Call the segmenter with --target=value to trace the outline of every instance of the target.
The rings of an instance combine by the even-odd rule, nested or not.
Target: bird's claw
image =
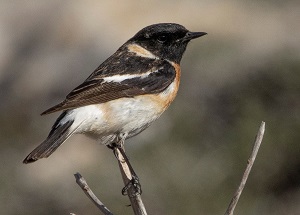
[[[133,175],[132,174],[132,178],[122,190],[122,195],[130,195],[128,196],[133,197],[137,195],[141,195],[142,193],[141,185],[139,181],[139,178],[137,176]],[[128,192],[129,188],[130,189],[133,188],[134,190],[134,192]]]

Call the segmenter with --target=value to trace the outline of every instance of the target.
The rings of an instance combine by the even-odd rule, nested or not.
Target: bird
[[[164,112],[175,98],[179,87],[181,73],[180,64],[182,58],[188,44],[193,39],[198,38],[207,34],[206,32],[192,32],[188,30],[182,25],[174,23],[159,23],[145,27],[139,31],[98,67],[94,71],[85,81],[70,92],[62,102],[44,111],[41,115],[62,111],[62,112],[53,125],[47,138],[30,153],[22,162],[26,164],[34,162],[42,158],[48,157],[73,134],[84,134],[95,139],[102,144],[109,146],[116,144],[124,144],[125,140],[134,136],[140,133],[144,130]]]

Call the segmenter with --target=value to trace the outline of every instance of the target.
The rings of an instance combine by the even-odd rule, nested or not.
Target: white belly
[[[99,140],[104,144],[108,144],[113,141],[120,134],[127,134],[127,138],[131,137],[136,135],[145,129],[155,120],[159,117],[166,108],[159,105],[157,99],[153,99],[151,96],[139,96],[132,98],[124,98],[111,101],[106,103],[81,107],[70,111],[68,115],[61,122],[75,119],[72,127],[79,127],[75,133],[83,133],[91,137]]]

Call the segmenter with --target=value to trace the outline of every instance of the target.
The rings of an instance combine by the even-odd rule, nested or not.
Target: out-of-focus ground
[[[143,188],[143,199],[149,214],[163,215],[202,214],[223,214],[239,182],[253,144],[254,137],[262,120],[266,121],[266,133],[255,164],[236,210],[236,214],[283,214],[287,215],[300,214],[300,34],[300,2],[295,0],[285,1],[131,1],[122,2],[106,1],[0,1],[0,135],[1,143],[0,158],[0,213],[9,215],[20,214],[97,214],[97,208],[89,201],[75,182],[73,174],[79,171],[101,199],[115,214],[132,214],[127,197],[121,196],[122,182],[115,158],[110,150],[94,141],[79,135],[71,138],[50,157],[29,165],[21,164],[24,157],[46,137],[58,113],[41,117],[41,112],[64,99],[67,93],[81,83],[94,69],[140,29],[150,24],[162,22],[174,22],[182,24],[192,31],[207,31],[208,35],[191,42],[182,61],[182,81],[178,96],[167,112],[147,130],[138,136],[127,141],[126,146],[132,163],[140,178]]]

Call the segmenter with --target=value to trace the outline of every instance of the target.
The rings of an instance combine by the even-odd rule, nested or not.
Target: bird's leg
[[[141,194],[142,192],[141,185],[139,181],[139,179],[132,166],[123,148],[120,148],[119,150],[127,165],[131,174],[131,179],[129,181],[122,190],[122,195],[133,195]],[[135,189],[133,194],[128,192],[128,191],[131,188]]]
[[[113,152],[115,156],[118,160],[120,162],[124,163],[125,161],[125,160],[120,158],[119,153],[118,155],[119,151],[117,150],[123,149],[121,150],[125,151],[124,144],[127,134],[126,133],[124,134],[120,134],[115,138],[114,142],[111,143],[107,145],[108,148],[112,150],[113,150]],[[127,159],[127,156],[126,157]]]
[[[128,157],[125,152],[124,145],[124,139],[125,141],[127,135],[123,134],[118,136],[117,141],[109,145],[108,144],[108,148],[112,149],[116,158],[118,159],[119,163],[123,170],[127,179],[125,180],[126,185],[125,186],[122,190],[122,194],[125,195],[129,195],[133,196],[142,193],[141,186],[140,182],[139,184],[139,179],[132,166],[130,162],[129,161]],[[129,189],[133,189],[134,192],[129,192]],[[129,169],[126,172],[125,169]],[[125,173],[128,172],[128,174]]]

